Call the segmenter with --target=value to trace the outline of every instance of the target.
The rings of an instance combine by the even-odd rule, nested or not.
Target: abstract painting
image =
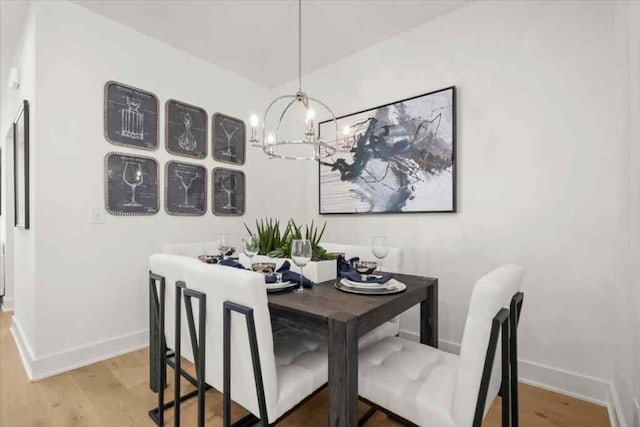
[[[319,214],[447,212],[456,212],[455,127],[455,86],[395,102],[338,118],[337,153],[319,162]],[[336,128],[333,121],[324,121],[319,124],[320,137],[329,141],[335,140]]]

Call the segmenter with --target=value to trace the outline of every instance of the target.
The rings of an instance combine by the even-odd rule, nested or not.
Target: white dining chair
[[[150,314],[155,320],[155,325],[162,332],[159,336],[154,348],[150,348],[150,366],[157,371],[150,374],[156,378],[155,388],[158,393],[158,406],[150,411],[150,417],[162,426],[165,409],[174,405],[164,405],[164,385],[166,381],[166,365],[174,367],[174,382],[178,381],[180,376],[184,377],[194,385],[198,384],[196,379],[181,369],[180,358],[175,356],[177,347],[182,350],[177,353],[190,361],[194,361],[188,333],[186,333],[187,319],[185,311],[181,310],[180,322],[176,322],[177,302],[181,303],[186,271],[189,265],[198,265],[203,263],[199,260],[185,256],[168,254],[154,254],[149,257],[149,270]],[[179,409],[181,399],[185,400],[197,394],[190,393],[185,396],[174,395],[174,401]],[[180,339],[181,346],[176,347],[176,337]],[[155,334],[153,325],[150,325],[150,333]],[[176,327],[183,329],[176,335]]]
[[[384,323],[361,337],[359,340],[359,348],[361,349],[381,340],[386,337],[393,337],[398,335],[400,330],[400,320],[398,316]],[[354,257],[358,257],[364,261],[373,261],[375,258],[372,253],[371,246],[353,245],[343,244],[328,242],[324,242],[320,244],[326,251],[333,253],[343,253],[347,260]],[[402,250],[398,248],[389,248],[389,252],[383,261],[383,271],[399,273],[401,269],[402,255]]]
[[[181,255],[189,257],[196,258],[201,255],[216,255],[220,253],[217,247],[218,247],[217,241],[204,241],[202,242],[176,243],[167,243],[162,246],[162,253],[168,254]]]
[[[277,339],[273,338],[264,278],[261,274],[222,266],[201,263],[188,266],[186,273],[185,303],[192,337],[198,337],[194,347],[197,377],[223,393],[223,426],[231,425],[230,400],[246,408],[255,417],[252,421],[267,425],[276,424],[308,397],[327,383],[328,377],[327,345],[298,333],[287,334]],[[199,425],[204,425],[204,392],[199,397]],[[197,299],[199,310],[197,323],[189,311],[193,306],[192,299]]]
[[[517,265],[505,265],[480,278],[474,286],[462,340],[460,356],[453,355],[431,347],[399,338],[387,338],[364,349],[359,356],[359,395],[364,401],[409,425],[437,427],[479,427],[490,406],[500,390],[503,401],[503,427],[517,426],[517,326],[523,295],[520,291],[524,270]],[[496,353],[498,342],[502,343],[500,352]]]

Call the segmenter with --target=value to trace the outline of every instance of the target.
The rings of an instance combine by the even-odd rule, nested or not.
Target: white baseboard
[[[12,315],[12,321],[10,331],[13,337],[15,342],[27,376],[31,380],[33,377],[32,362],[34,357],[33,356],[33,352],[29,345],[22,328],[18,322],[16,317]]]
[[[148,329],[137,332],[94,343],[62,352],[36,357],[28,346],[21,329],[14,315],[11,331],[17,346],[28,377],[31,381],[35,381],[98,362],[141,349],[148,346]]]
[[[12,299],[6,299],[3,297],[1,306],[0,307],[0,312],[9,312],[14,310],[14,300]]]
[[[529,361],[519,359],[519,380],[524,383],[601,405],[606,406],[610,400],[611,387],[609,383],[603,380]],[[455,354],[459,354],[460,350],[460,344],[443,340],[439,340],[439,348],[447,352]],[[400,336],[409,340],[415,341],[419,341],[419,336],[415,333],[404,331],[400,331]]]

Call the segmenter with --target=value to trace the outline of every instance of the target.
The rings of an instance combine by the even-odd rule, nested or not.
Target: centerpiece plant
[[[282,232],[280,226],[280,221],[269,218],[264,219],[256,220],[256,231],[252,231],[245,222],[245,226],[250,236],[259,238],[259,254],[269,256],[275,258],[282,258],[289,257],[291,250],[292,241],[298,239],[306,239],[310,241],[312,246],[312,261],[334,260],[334,256],[320,246],[320,242],[326,227],[326,220],[321,229],[315,225],[313,220],[308,224],[301,226],[297,225],[291,218]]]

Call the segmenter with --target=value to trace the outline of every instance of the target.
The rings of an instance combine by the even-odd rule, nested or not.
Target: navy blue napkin
[[[354,282],[375,283],[383,284],[387,282],[392,278],[392,274],[388,273],[383,273],[380,277],[376,277],[368,276],[367,280],[363,280],[362,275],[353,269],[351,270],[341,272],[341,277],[342,277]]]
[[[217,262],[218,265],[233,267],[234,268],[245,269],[245,267],[240,263],[234,260],[230,259],[224,259]]]
[[[338,277],[344,271],[349,271],[354,269],[355,263],[359,261],[360,257],[353,257],[348,260],[341,254],[336,257],[337,273]]]
[[[290,266],[291,266],[289,261],[285,261],[280,268],[275,271],[282,274],[282,281],[285,282],[289,281],[293,283],[299,284],[301,275],[298,273],[290,271]],[[313,282],[306,277],[302,276],[302,282],[304,288],[313,288]],[[277,283],[276,275],[272,274],[265,277],[265,283]]]

